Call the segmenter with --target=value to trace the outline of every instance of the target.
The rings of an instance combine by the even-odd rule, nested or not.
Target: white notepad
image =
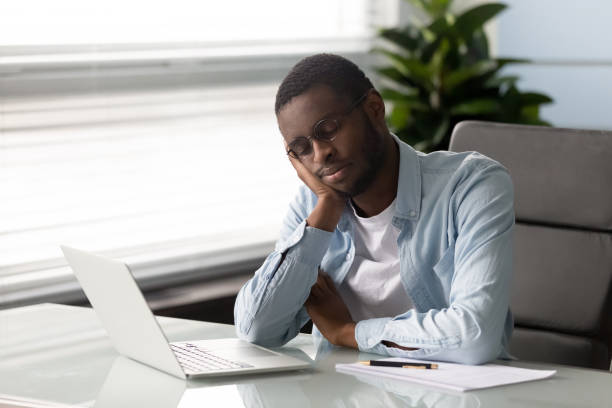
[[[492,364],[480,365],[476,366],[430,361],[395,358],[388,358],[383,361],[403,361],[423,363],[437,363],[440,368],[426,370],[420,369],[368,366],[357,363],[351,364],[336,364],[336,371],[352,374],[366,374],[406,381],[463,392],[466,391],[537,380],[551,377],[557,372],[553,370],[536,370]]]

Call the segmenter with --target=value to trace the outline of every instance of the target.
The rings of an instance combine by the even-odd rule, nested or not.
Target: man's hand
[[[316,194],[319,199],[327,199],[345,202],[344,196],[340,193],[324,183],[308,169],[305,166],[300,160],[288,155],[289,160],[296,171],[299,178]]]
[[[310,190],[317,195],[318,199],[317,204],[307,219],[308,225],[320,229],[333,232],[339,221],[346,203],[346,197],[337,191],[323,183],[320,179],[310,172],[299,159],[288,156],[298,176]]]
[[[310,295],[305,304],[306,309],[313,322],[326,339],[335,345],[349,347],[357,349],[358,345],[355,338],[355,328],[356,324],[352,319],[347,307],[341,298],[331,278],[320,269],[316,283],[312,286]],[[389,341],[385,340],[381,342],[387,347],[391,347],[409,351],[419,350],[416,348],[405,347]]]
[[[341,298],[333,282],[329,276],[320,270],[316,283],[312,286],[310,295],[305,304],[306,309],[312,320],[324,337],[333,344],[346,347],[359,348],[355,339],[355,323],[351,317],[347,307]]]
[[[418,348],[412,348],[401,346],[395,343],[388,341],[384,340],[386,341],[382,341],[382,344],[386,346],[386,347],[390,347],[397,348],[408,351],[412,351],[419,350]]]

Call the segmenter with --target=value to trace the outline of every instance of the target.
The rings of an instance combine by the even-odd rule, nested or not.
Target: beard
[[[382,168],[385,150],[385,140],[384,135],[378,133],[366,115],[364,115],[365,119],[365,139],[361,151],[366,162],[366,166],[348,191],[342,192],[351,198],[361,194],[369,188]]]

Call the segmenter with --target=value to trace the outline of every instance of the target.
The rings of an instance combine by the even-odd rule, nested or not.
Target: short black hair
[[[322,53],[303,58],[293,67],[281,83],[276,94],[275,111],[277,115],[284,106],[293,98],[302,94],[315,85],[328,85],[338,96],[347,97],[354,101],[374,86],[364,73],[356,64],[341,56],[327,53]]]

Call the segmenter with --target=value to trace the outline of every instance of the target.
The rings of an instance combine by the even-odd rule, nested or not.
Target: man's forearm
[[[275,346],[283,343],[293,337],[309,317],[304,313],[299,313],[316,279],[317,269],[328,246],[331,234],[324,230],[306,227],[301,238],[294,241],[290,238],[286,240],[296,242],[290,248],[280,247],[270,255],[249,281],[242,288],[236,300],[235,309],[235,320],[239,336],[262,345]]]
[[[276,260],[268,259],[256,273],[254,277],[247,282],[238,294],[235,304],[235,323],[240,337],[264,346],[278,346],[289,340],[298,332],[301,326],[307,319],[307,314],[300,318],[299,313],[302,306],[300,299],[305,298],[308,294],[312,279],[308,277],[307,265],[300,263],[296,263],[294,258],[271,254],[282,259]],[[290,274],[279,284],[270,284],[280,274]],[[270,279],[271,274],[276,276]],[[317,267],[312,266],[313,271]]]
[[[355,349],[358,349],[358,345],[355,338],[355,330],[356,324],[354,322],[345,324],[340,330],[340,335],[336,342],[337,346],[338,345]]]
[[[276,251],[268,257],[252,279],[247,282],[239,294],[235,306],[236,313],[235,318],[241,336],[255,342],[263,340],[280,344],[299,332],[300,327],[307,315],[301,316],[299,312],[310,292],[311,287],[316,279],[317,270],[326,251],[333,232],[338,224],[346,203],[344,198],[339,195],[321,195],[306,220],[307,227],[300,233],[302,227],[296,226],[293,234],[304,234],[298,239],[292,239],[288,233],[281,242],[292,242],[291,247],[277,247]]]

